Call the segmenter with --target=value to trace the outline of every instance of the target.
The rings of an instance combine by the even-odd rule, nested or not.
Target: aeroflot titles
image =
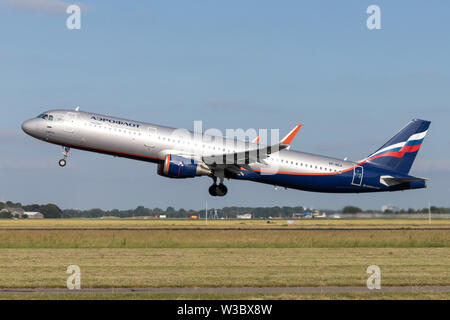
[[[138,128],[141,126],[139,124],[131,123],[118,120],[108,119],[108,118],[92,116],[91,119],[94,120],[106,122],[112,123],[120,125],[125,125],[129,127],[133,127]]]

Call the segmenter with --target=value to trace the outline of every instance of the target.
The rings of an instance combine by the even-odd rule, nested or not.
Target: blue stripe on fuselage
[[[242,176],[234,175],[230,178],[248,180],[283,187],[307,191],[331,193],[352,193],[375,192],[401,190],[414,188],[410,183],[405,183],[394,187],[390,187],[380,183],[380,176],[385,175],[396,177],[408,177],[397,173],[380,169],[369,164],[363,164],[363,176],[361,185],[352,185],[354,170],[333,174],[317,174],[313,175],[297,173],[297,174],[278,173],[274,174],[261,174],[258,172],[244,170]]]

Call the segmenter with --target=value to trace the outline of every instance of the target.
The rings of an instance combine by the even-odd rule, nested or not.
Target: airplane
[[[392,191],[426,188],[428,179],[411,176],[409,172],[423,141],[431,122],[417,119],[411,121],[383,145],[367,157],[359,161],[344,160],[308,153],[290,150],[290,145],[302,125],[298,125],[277,143],[269,146],[261,145],[258,137],[251,142],[213,136],[142,122],[82,111],[78,107],[74,110],[52,110],[40,114],[35,118],[25,121],[22,125],[23,131],[34,138],[63,147],[63,159],[59,160],[59,165],[64,168],[70,149],[76,149],[149,162],[157,164],[157,174],[170,178],[193,178],[199,176],[208,176],[213,179],[213,183],[209,188],[209,195],[214,196],[225,196],[228,190],[224,183],[224,179],[247,180],[282,187],[307,191],[330,193],[358,193]]]

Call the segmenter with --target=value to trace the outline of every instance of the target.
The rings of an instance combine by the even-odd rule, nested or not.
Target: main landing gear
[[[66,160],[68,156],[70,149],[69,147],[64,147],[63,153],[62,153],[64,157],[63,159],[59,160],[59,164],[62,168],[63,167],[66,165]]]
[[[227,193],[227,188],[223,183],[223,178],[220,178],[220,182],[221,183],[217,184],[217,177],[214,176],[213,178],[214,182],[209,188],[209,194],[212,196],[225,196]]]

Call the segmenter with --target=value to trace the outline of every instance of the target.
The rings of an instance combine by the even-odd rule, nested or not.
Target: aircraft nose
[[[22,129],[25,133],[30,134],[31,134],[32,130],[32,120],[29,120],[25,121],[22,125]]]

